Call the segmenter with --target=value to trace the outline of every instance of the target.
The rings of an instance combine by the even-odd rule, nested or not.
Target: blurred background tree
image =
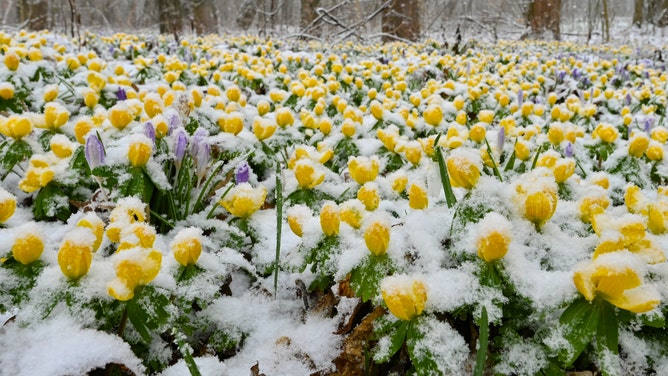
[[[342,41],[419,40],[430,38],[445,40],[453,38],[458,27],[464,38],[487,40],[532,38],[551,39],[566,39],[584,42],[626,41],[632,37],[664,36],[664,29],[668,24],[668,0],[356,0],[75,0],[1,0],[0,5],[0,28],[11,31],[21,29],[39,30],[48,29],[69,34],[77,34],[75,24],[80,23],[80,29],[108,34],[120,31],[140,33],[164,33],[177,37],[185,34],[232,33],[248,33],[287,39],[314,39],[334,43]]]

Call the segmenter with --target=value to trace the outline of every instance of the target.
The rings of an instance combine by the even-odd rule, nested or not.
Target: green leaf
[[[126,306],[128,317],[133,326],[137,331],[145,342],[150,342],[151,338],[149,331],[146,325],[148,321],[148,316],[142,306],[137,303],[138,299],[136,295],[134,298],[128,301]]]
[[[516,160],[516,155],[515,151],[513,151],[504,169],[504,173],[505,172],[512,170],[514,168],[514,164]]]
[[[407,349],[416,375],[423,376],[428,376],[442,373],[435,360],[435,356],[430,349],[423,349],[420,351],[416,351],[416,346],[424,339],[425,335],[420,329],[421,318],[417,318],[416,320],[409,322],[406,340]]]
[[[127,188],[126,192],[126,196],[136,196],[142,199],[143,202],[149,202],[152,195],[154,186],[151,180],[144,171],[140,168],[132,168],[130,172],[132,177]]]
[[[3,169],[7,172],[3,178],[13,169],[16,164],[31,157],[33,153],[32,148],[24,141],[20,140],[9,143],[4,149],[2,159],[0,159],[0,164]]]
[[[51,183],[40,189],[33,204],[33,214],[36,220],[44,221],[57,219],[63,221],[67,221],[71,214],[69,207],[69,198],[63,191],[61,188]]]
[[[410,324],[410,321],[405,321],[401,320],[396,322],[393,326],[393,330],[389,331],[389,337],[390,345],[387,352],[378,358],[377,361],[380,363],[384,363],[388,361],[402,346],[406,340],[406,339]]]
[[[351,273],[350,282],[352,288],[356,295],[358,296],[365,302],[378,295],[381,280],[392,272],[392,266],[391,261],[387,255],[380,256],[370,255],[362,264],[354,268]]]
[[[434,143],[439,169],[441,180],[446,198],[447,207],[452,208],[457,202],[457,201],[451,186],[448,172],[443,155],[441,149],[438,145],[438,141],[441,135],[439,134]]]
[[[307,206],[311,209],[318,212],[320,208],[323,201],[334,200],[334,198],[328,194],[319,190],[315,189],[298,189],[289,195],[286,199],[288,206],[293,206],[299,204],[303,204]]]
[[[503,179],[501,174],[500,173],[495,160],[494,159],[492,150],[490,145],[486,138],[485,137],[485,142],[488,154],[492,163],[494,174],[502,183]]]
[[[619,340],[618,323],[614,307],[609,303],[601,299],[598,301],[599,313],[599,318],[597,330],[597,349],[602,371],[604,375],[611,375],[618,374],[619,368],[619,360],[618,356],[619,350]]]
[[[278,277],[280,269],[281,238],[282,236],[283,212],[283,188],[281,176],[281,167],[280,163],[276,163],[276,186],[275,193],[276,215],[277,226],[276,231],[276,244],[274,266],[274,295],[277,295]]]
[[[480,329],[479,342],[476,359],[476,365],[474,373],[475,376],[482,376],[484,373],[486,362],[487,351],[489,335],[489,327],[487,311],[485,306],[483,305],[480,319],[478,320],[478,324]]]
[[[571,365],[577,359],[584,349],[591,341],[597,330],[600,313],[597,305],[589,302],[585,298],[580,298],[572,303],[563,313],[560,318],[560,322],[563,326],[564,331],[563,336],[570,344],[573,349],[561,349],[559,353],[559,360],[567,367]]]

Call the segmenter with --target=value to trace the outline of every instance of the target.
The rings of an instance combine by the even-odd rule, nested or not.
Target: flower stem
[[[123,311],[123,312],[118,330],[117,335],[122,338],[127,324],[128,318],[128,314],[127,307],[125,307]]]

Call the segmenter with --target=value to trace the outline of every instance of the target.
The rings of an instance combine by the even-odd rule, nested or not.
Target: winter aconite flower
[[[108,284],[107,289],[110,296],[120,301],[126,301],[133,298],[136,287],[150,283],[159,273],[162,263],[162,254],[158,251],[154,249],[148,249],[139,247],[135,247],[117,255],[114,262],[116,275],[117,277]]]
[[[178,263],[186,267],[195,264],[201,255],[202,249],[202,230],[195,227],[189,227],[181,230],[177,233],[172,241],[169,245],[174,257]]]
[[[413,319],[420,315],[425,309],[427,298],[427,291],[424,282],[417,278],[410,277],[405,275],[394,275],[396,276],[386,277],[381,283],[380,289],[384,301],[391,313],[399,319],[408,321]]]
[[[478,257],[487,262],[491,262],[504,257],[508,251],[509,245],[511,241],[512,225],[506,218],[495,212],[489,212],[478,224],[476,234],[476,244]]]
[[[367,182],[358,190],[357,195],[357,199],[364,204],[367,211],[374,211],[379,206],[380,200],[380,196],[378,192],[378,185],[372,182]]]
[[[587,300],[591,301],[598,297],[606,300],[617,307],[631,312],[638,313],[650,311],[660,304],[660,296],[655,290],[643,283],[638,268],[638,262],[635,256],[626,252],[617,252],[602,255],[596,259],[577,266],[572,279],[577,289]]]
[[[433,126],[438,126],[443,118],[443,111],[439,105],[435,104],[429,104],[422,114],[426,123]]]
[[[12,217],[15,211],[16,207],[16,198],[12,194],[1,188],[0,189],[0,224],[5,223],[8,219]]]
[[[50,102],[45,105],[44,112],[44,118],[45,122],[42,127],[49,130],[54,131],[58,129],[68,121],[70,116],[70,112],[66,108],[59,104],[54,102]]]
[[[16,237],[11,249],[13,258],[17,261],[25,265],[30,264],[40,258],[44,249],[44,243],[42,231],[36,222],[28,222],[14,229],[14,232]]]
[[[460,187],[471,190],[477,182],[480,176],[481,164],[481,160],[478,154],[464,149],[456,149],[447,159],[446,164],[451,183],[453,187]]]
[[[19,183],[19,188],[25,192],[30,193],[38,190],[46,186],[54,178],[54,173],[45,157],[39,155],[35,155],[30,159],[29,167],[25,174],[24,178]]]
[[[259,117],[256,117],[253,122],[252,126],[253,132],[257,138],[261,141],[267,139],[273,135],[277,128],[277,124],[270,120]]]
[[[422,184],[414,183],[410,185],[408,190],[409,206],[413,209],[421,210],[427,208],[429,203],[427,192],[426,188]]]
[[[374,219],[365,226],[364,235],[365,243],[370,252],[376,256],[381,256],[385,254],[389,245],[390,239],[390,225],[384,219]]]
[[[301,189],[311,189],[317,186],[323,182],[325,177],[324,173],[320,170],[312,160],[304,158],[297,161],[294,166],[293,170],[294,170],[295,177]]]
[[[15,140],[20,140],[32,132],[33,126],[33,122],[27,116],[17,115],[13,115],[4,120],[5,121],[0,120],[0,133]]]
[[[266,197],[267,191],[265,187],[261,186],[257,188],[253,188],[249,183],[242,183],[233,188],[226,197],[221,200],[220,203],[230,214],[240,218],[248,218],[259,209],[264,203]]]
[[[334,202],[328,201],[321,208],[319,216],[320,220],[321,228],[323,232],[326,236],[333,236],[338,235],[341,220],[339,207]]]
[[[132,111],[126,103],[122,102],[111,107],[108,112],[109,120],[114,127],[119,130],[122,130],[127,127],[134,118]]]
[[[143,135],[136,134],[138,135],[133,135],[130,141],[128,150],[127,155],[128,159],[133,167],[141,167],[145,166],[151,156],[153,149],[153,144],[149,138]]]
[[[361,157],[351,157],[348,162],[348,167],[350,175],[357,183],[361,185],[367,182],[375,180],[378,174],[379,170],[379,163],[378,159],[374,157],[371,158],[359,156]]]
[[[102,242],[104,234],[104,229],[105,225],[103,221],[93,212],[88,212],[77,222],[76,226],[85,228],[89,229],[94,236],[95,236],[95,240],[93,246],[93,252],[98,250]]]
[[[277,125],[282,128],[284,128],[293,124],[294,122],[294,116],[290,110],[290,109],[283,107],[278,109],[277,109],[275,113],[276,121]]]
[[[77,280],[88,273],[91,264],[96,238],[94,234],[86,228],[78,227],[68,233],[61,244],[58,253],[58,263],[63,274],[71,280]]]
[[[548,177],[549,171],[542,169],[535,169],[524,178],[516,187],[517,195],[513,198],[516,204],[519,208],[522,215],[537,226],[540,227],[552,217],[555,211],[558,202],[557,189],[554,179]]]
[[[287,210],[287,218],[288,224],[292,232],[299,237],[303,237],[303,228],[305,223],[312,215],[311,210],[305,205],[300,204],[292,207]]]

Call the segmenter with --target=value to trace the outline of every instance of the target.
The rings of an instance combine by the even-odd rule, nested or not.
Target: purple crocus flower
[[[182,161],[185,155],[186,151],[187,143],[188,143],[187,134],[184,128],[180,127],[175,130],[173,135],[174,137],[174,143],[173,147],[175,156],[174,163],[178,171],[180,169]]]
[[[143,132],[154,144],[156,139],[155,129],[152,123],[150,121],[145,123],[144,124],[144,128]]]
[[[630,94],[631,93],[627,93],[624,100],[624,104],[627,106],[629,106],[631,103],[632,98]]]
[[[648,118],[650,117],[644,119],[644,128],[645,132],[649,134],[650,133],[653,126],[655,119],[653,118]]]
[[[190,153],[197,169],[197,182],[201,181],[206,171],[210,156],[210,146],[208,143],[207,138],[209,134],[205,129],[200,127],[196,130],[191,139],[191,144]]]
[[[116,95],[117,100],[121,101],[125,101],[127,99],[127,95],[125,89],[121,88],[119,88],[115,95]]]
[[[104,164],[105,154],[104,146],[100,140],[95,134],[90,134],[87,139],[85,146],[85,157],[91,170],[99,166]]]
[[[564,151],[565,157],[570,158],[573,156],[574,152],[573,148],[573,144],[569,142],[566,146]]]
[[[499,127],[499,130],[497,134],[497,148],[500,152],[504,150],[503,149],[505,141],[505,127]]]
[[[521,88],[518,90],[517,97],[518,106],[521,107],[523,103],[524,95],[523,91]]]
[[[250,173],[250,167],[246,161],[242,161],[236,168],[235,171],[235,180],[237,184],[247,183],[249,181]]]

